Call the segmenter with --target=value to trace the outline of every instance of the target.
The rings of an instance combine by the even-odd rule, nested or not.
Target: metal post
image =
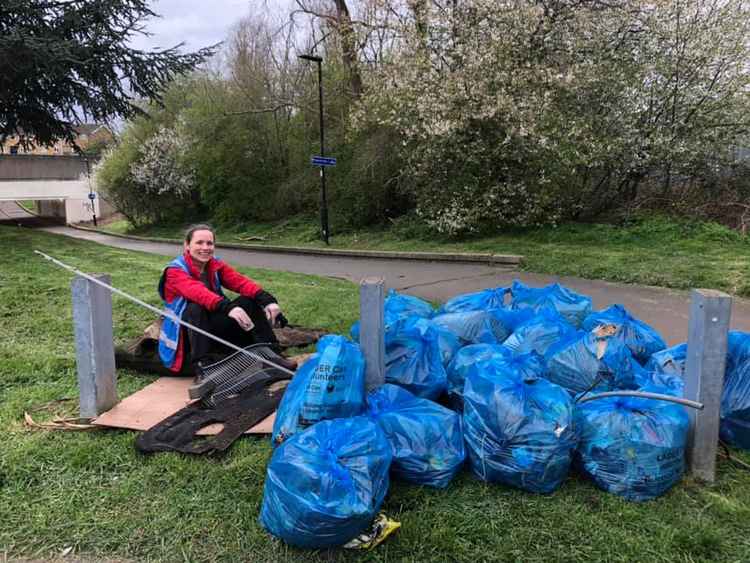
[[[366,391],[368,392],[379,387],[385,383],[384,303],[385,285],[383,278],[364,278],[360,284],[360,346],[365,358]]]
[[[727,342],[731,311],[731,297],[723,292],[707,289],[695,289],[692,293],[685,378],[685,397],[702,403],[706,406],[702,411],[690,410],[689,414],[691,422],[688,439],[687,458],[689,470],[695,477],[710,482],[714,482],[719,431],[721,398],[723,387],[727,348]]]
[[[80,395],[80,416],[84,418],[92,418],[113,407],[117,402],[116,376],[113,337],[112,304],[111,293],[106,289],[80,276],[76,276],[72,281],[73,320],[75,336],[77,369]],[[110,284],[110,276],[105,274],[92,276],[105,283]]]

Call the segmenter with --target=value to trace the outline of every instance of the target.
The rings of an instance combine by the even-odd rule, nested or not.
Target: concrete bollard
[[[75,333],[76,355],[80,400],[80,417],[85,418],[93,418],[117,404],[117,386],[113,338],[112,299],[110,291],[77,275],[72,281],[73,320]],[[105,283],[110,284],[110,275],[99,274],[92,276]]]
[[[695,289],[692,293],[685,378],[685,398],[704,403],[703,411],[688,409],[691,421],[688,439],[687,457],[688,467],[692,475],[707,482],[714,482],[719,435],[720,407],[726,361],[728,331],[730,322],[732,301],[730,296],[722,292],[706,289]]]
[[[385,384],[384,304],[385,284],[383,278],[364,278],[360,284],[360,347],[365,358],[366,366],[366,391],[369,392]]]

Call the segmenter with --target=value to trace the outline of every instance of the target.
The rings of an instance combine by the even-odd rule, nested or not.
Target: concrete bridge
[[[0,155],[0,201],[16,201],[31,200],[36,202],[36,210],[40,216],[60,219],[67,223],[75,223],[92,220],[95,215],[100,218],[103,214],[111,214],[111,207],[101,201],[97,193],[92,179],[88,176],[87,163],[83,158],[76,156],[17,155]]]

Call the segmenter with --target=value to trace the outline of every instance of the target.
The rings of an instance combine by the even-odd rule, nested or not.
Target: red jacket
[[[210,290],[204,285],[200,278],[200,271],[194,264],[189,254],[185,251],[184,258],[191,272],[190,276],[177,267],[166,268],[165,277],[164,293],[167,302],[171,302],[176,296],[181,296],[190,301],[198,304],[210,311],[215,311],[224,298],[220,295]],[[214,275],[217,271],[222,287],[251,298],[255,298],[262,289],[260,285],[251,279],[241,274],[226,263],[212,257],[206,265],[209,283],[213,289]]]
[[[188,252],[184,252],[184,259],[191,273],[190,276],[178,267],[167,267],[164,273],[164,296],[166,301],[170,302],[177,297],[181,296],[190,301],[198,304],[210,311],[215,311],[226,298],[207,288],[200,279],[200,270],[195,266]],[[218,272],[219,277],[222,287],[251,298],[255,298],[262,290],[261,286],[251,279],[241,274],[226,263],[213,257],[206,265],[209,283],[213,290],[214,274]],[[170,370],[177,373],[181,370],[184,358],[184,333],[180,338],[174,363]]]

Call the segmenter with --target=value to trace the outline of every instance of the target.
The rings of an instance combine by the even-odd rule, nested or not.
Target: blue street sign
[[[94,194],[93,192],[88,194],[88,198],[93,201],[96,197],[95,192]]]
[[[315,166],[336,166],[336,157],[312,156],[311,163]]]

